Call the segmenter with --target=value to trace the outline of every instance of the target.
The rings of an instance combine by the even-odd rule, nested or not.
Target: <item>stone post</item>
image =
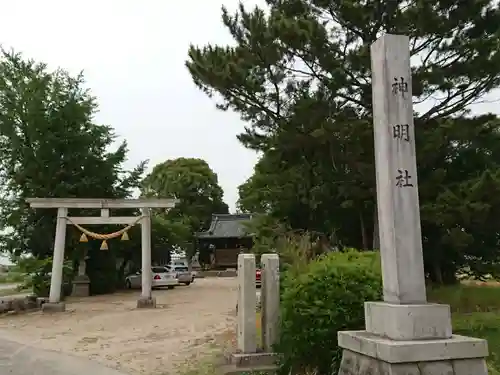
[[[141,284],[142,290],[141,295],[137,303],[137,308],[156,307],[156,302],[152,295],[152,281],[151,258],[151,213],[149,207],[141,209],[143,217],[141,220],[142,260],[142,275]]]
[[[416,164],[412,100],[412,84],[409,66],[409,58],[408,37],[404,36],[386,35],[373,44],[371,51],[372,55],[372,78],[375,148],[378,219],[384,290],[384,301],[397,304],[426,303],[426,294],[421,235],[418,189],[417,168]],[[388,61],[392,62],[389,68]]]
[[[273,352],[273,346],[277,343],[279,336],[278,328],[279,328],[280,287],[279,270],[279,256],[276,254],[263,254],[261,257],[261,283],[261,320],[262,346],[265,352]]]
[[[72,297],[84,297],[89,296],[89,292],[90,280],[86,273],[86,267],[87,251],[85,250],[83,255],[79,263],[78,269],[78,273],[73,282]]]
[[[244,254],[242,253],[238,255],[238,299],[237,328],[238,332],[237,337],[238,352],[243,353],[255,353],[257,349],[256,324],[256,282],[255,278],[256,272],[256,263],[254,254]]]
[[[365,302],[365,331],[338,332],[339,346],[344,349],[343,357],[339,374],[365,375],[371,374],[375,368],[382,374],[455,375],[487,375],[485,358],[488,354],[487,341],[452,334],[450,309],[449,305],[426,304],[426,296],[419,211],[417,170],[416,166],[409,44],[408,36],[385,34],[371,46],[372,70],[372,85],[378,216],[383,282],[384,302]]]
[[[49,302],[43,305],[43,311],[52,312],[54,311],[59,312],[65,310],[65,304],[61,301],[61,297],[63,278],[63,268],[66,233],[66,226],[67,224],[66,219],[68,212],[67,208],[58,208],[56,226],[56,231],[54,245],[54,250],[52,266],[51,279],[49,298]]]
[[[85,254],[80,261],[78,267],[78,276],[82,276],[86,275],[86,263]]]

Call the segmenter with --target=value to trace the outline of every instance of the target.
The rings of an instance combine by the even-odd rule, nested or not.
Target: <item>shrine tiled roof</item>
[[[236,238],[249,237],[245,223],[252,219],[252,214],[213,214],[211,224],[208,230],[204,232],[198,232],[195,237],[202,238]]]

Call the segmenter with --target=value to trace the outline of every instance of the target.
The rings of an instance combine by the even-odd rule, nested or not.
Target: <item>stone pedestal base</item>
[[[488,375],[485,359],[465,359],[459,360],[437,361],[392,364],[381,360],[345,350],[344,350],[341,364],[338,375]]]
[[[75,297],[85,297],[89,296],[90,279],[86,276],[85,275],[81,275],[76,277],[73,282],[72,296]]]
[[[140,297],[137,301],[137,308],[156,308],[156,299],[153,297]]]
[[[45,302],[42,306],[41,308],[42,312],[48,313],[57,312],[64,312],[65,310],[65,303],[63,302],[52,303],[50,302]]]
[[[227,354],[226,357],[227,363],[221,366],[219,373],[226,375],[245,375],[258,373],[261,374],[275,375],[278,368],[278,356],[274,353],[257,352],[259,353],[235,353]]]
[[[448,305],[429,304],[409,305],[399,305],[382,302],[365,302],[365,319],[366,331],[354,331],[338,332],[338,346],[344,349],[342,361],[338,375],[488,375],[485,359],[488,355],[488,346],[485,340],[452,334],[450,309]]]
[[[385,338],[363,331],[338,332],[339,346],[344,349],[342,361],[338,375],[488,375],[485,358],[488,354],[487,342],[484,340],[455,335],[448,339],[404,341],[397,341]]]
[[[365,302],[365,321],[366,331],[373,334],[395,340],[408,340],[443,339],[452,337],[451,314],[449,305],[435,304],[426,304],[400,305],[383,302]]]

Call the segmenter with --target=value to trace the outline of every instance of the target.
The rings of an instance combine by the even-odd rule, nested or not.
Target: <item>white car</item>
[[[168,272],[164,267],[151,267],[152,277],[152,288],[168,287],[168,289],[172,289],[180,283],[173,273]],[[125,284],[127,288],[132,289],[141,288],[142,284],[142,275],[140,270],[137,273],[127,276],[125,280]]]
[[[187,286],[189,286],[193,281],[194,283],[194,276],[189,272],[188,267],[184,266],[176,265],[167,265],[165,267],[169,273],[173,273],[175,278],[177,278],[179,284],[183,284]]]

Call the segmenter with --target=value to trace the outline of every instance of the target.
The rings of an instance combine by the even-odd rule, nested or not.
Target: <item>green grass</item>
[[[177,373],[184,375],[218,375],[217,366],[211,358],[208,359],[205,359],[201,361],[194,364],[189,365],[185,364],[177,368]],[[163,374],[166,375],[171,375],[169,374]]]
[[[490,352],[488,363],[490,370],[489,375],[500,375],[500,287],[492,285],[460,285],[456,286],[428,290],[429,301],[446,304],[451,306],[454,333],[467,336],[482,338],[487,340]]]
[[[256,316],[257,335],[257,344],[259,347],[262,342],[262,336],[261,317],[261,312],[259,311],[257,311]]]
[[[457,334],[487,339],[490,353],[488,360],[488,362],[490,369],[489,375],[500,375],[500,315],[492,312],[477,312],[469,314],[454,314],[453,319],[453,323],[454,333]]]
[[[22,283],[25,279],[26,275],[22,273],[18,272],[9,272],[7,273],[0,273],[0,284],[18,283]]]
[[[0,297],[6,297],[6,296],[22,294],[29,293],[31,292],[31,289],[22,289],[14,288],[12,289],[6,289],[0,290]]]

